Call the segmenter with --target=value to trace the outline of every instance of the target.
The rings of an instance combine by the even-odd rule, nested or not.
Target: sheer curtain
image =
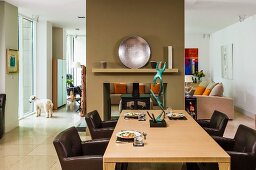
[[[74,85],[81,85],[81,68],[73,68],[73,63],[76,62],[80,62],[82,66],[83,64],[85,67],[86,61],[86,40],[85,36],[78,36],[68,35],[67,38],[67,73],[72,75],[74,83]]]

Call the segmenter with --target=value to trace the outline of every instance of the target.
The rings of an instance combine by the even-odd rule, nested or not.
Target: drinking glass
[[[134,137],[134,145],[137,146],[143,146],[144,144],[144,140],[142,136],[143,135],[139,135],[139,136]]]
[[[167,115],[171,116],[173,112],[172,107],[168,106],[170,107],[167,107],[166,111],[167,109],[166,113],[167,111]]]

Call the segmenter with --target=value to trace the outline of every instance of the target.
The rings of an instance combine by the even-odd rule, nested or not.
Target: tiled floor
[[[0,141],[0,170],[60,170],[61,168],[52,142],[54,138],[58,133],[67,128],[74,125],[77,125],[81,119],[77,113],[71,112],[66,112],[64,108],[61,111],[55,112],[53,118],[35,117],[34,115],[20,121],[20,126],[5,135]],[[239,124],[241,123],[253,128],[255,128],[255,121],[241,114],[236,113],[235,120],[229,122],[224,136],[233,137]],[[130,165],[128,170],[135,169],[153,169],[159,169],[154,165],[142,165]],[[174,165],[163,167],[166,165],[161,165],[160,169],[169,169],[178,170],[182,169],[180,164],[172,164]],[[86,139],[85,133],[80,133],[82,140]]]
[[[48,170],[48,169],[52,170],[61,169],[58,158],[55,151],[54,147],[52,143],[54,138],[58,133],[67,128],[71,126],[76,126],[81,120],[79,113],[71,112],[66,112],[64,107],[61,111],[55,112],[54,111],[53,118],[37,117],[34,115],[21,120],[19,124],[19,128],[17,128],[8,133],[7,132],[1,140],[0,138],[0,170]],[[82,139],[85,139],[85,133],[80,133]]]

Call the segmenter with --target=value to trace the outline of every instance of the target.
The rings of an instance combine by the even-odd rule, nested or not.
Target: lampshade
[[[73,64],[73,68],[81,68],[81,63],[79,62],[74,62]]]
[[[192,77],[192,75],[185,75],[185,82],[188,83],[193,82]]]

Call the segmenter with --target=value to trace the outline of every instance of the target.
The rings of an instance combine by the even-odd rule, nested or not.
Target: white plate
[[[184,114],[180,113],[174,113],[166,115],[171,118],[180,118],[184,117]]]
[[[141,113],[133,112],[128,112],[124,114],[124,116],[129,117],[139,117],[137,116]]]
[[[132,139],[136,136],[141,136],[141,133],[137,132],[138,131],[128,130],[123,130],[125,131],[118,132],[116,135],[116,136],[121,138],[124,139]],[[128,134],[134,134],[132,136]]]

